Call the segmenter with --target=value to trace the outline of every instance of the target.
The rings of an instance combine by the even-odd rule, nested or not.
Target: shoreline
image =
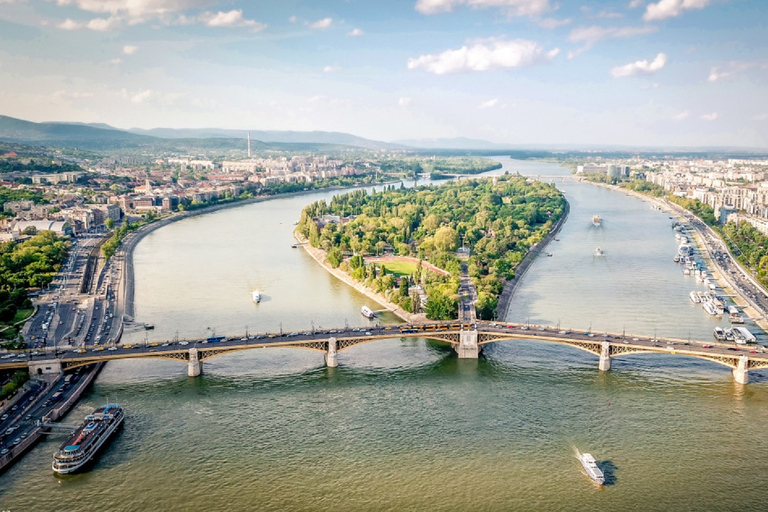
[[[294,238],[299,242],[301,246],[319,265],[332,275],[343,282],[374,301],[378,303],[409,324],[416,324],[428,322],[424,313],[417,314],[410,313],[395,304],[388,301],[385,296],[372,290],[346,273],[337,268],[333,268],[330,264],[325,261],[325,251],[310,246],[307,240],[298,232],[294,231]]]
[[[541,253],[544,248],[554,239],[556,234],[560,231],[567,220],[570,212],[570,204],[566,197],[566,209],[561,217],[546,236],[540,242],[529,248],[523,259],[515,269],[515,277],[505,283],[503,290],[498,299],[497,308],[496,320],[505,321],[514,293],[521,280],[522,280],[532,264]]]
[[[324,191],[342,190],[348,188],[361,188],[356,186],[348,187],[335,186],[333,187],[321,188],[284,193],[267,196],[258,196],[242,200],[212,205],[189,211],[177,212],[146,225],[129,234],[124,238],[113,257],[122,259],[121,274],[121,288],[117,295],[115,318],[125,318],[121,324],[130,323],[135,320],[134,298],[135,294],[134,279],[133,252],[140,241],[149,234],[167,225],[200,215],[214,213],[223,210],[282,198],[299,196]],[[389,183],[361,185],[363,187],[391,184]],[[117,343],[121,336],[116,336],[113,342]]]
[[[740,307],[755,324],[759,328],[768,334],[768,319],[762,316],[759,310],[752,305],[738,290],[729,279],[714,262],[707,245],[698,229],[692,228],[699,252],[723,290],[729,295],[733,303]],[[689,223],[686,213],[700,220],[692,213],[677,205],[666,200],[631,190],[608,184],[587,182],[608,189],[626,193],[653,205],[684,223]],[[732,255],[730,250],[718,233],[707,226],[710,235],[720,242],[726,249],[733,262],[742,272],[751,277],[751,273],[746,271]]]

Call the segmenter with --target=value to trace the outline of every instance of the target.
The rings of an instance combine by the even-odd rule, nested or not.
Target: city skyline
[[[259,3],[206,0],[0,0],[0,113],[34,121],[102,122],[122,128],[226,128],[248,130],[317,130],[345,132],[377,140],[422,139],[465,137],[513,145],[537,144],[767,147],[768,98],[762,93],[768,67],[766,39],[758,21],[766,9],[756,0],[632,0],[559,4],[548,0],[402,0],[381,5],[347,1]]]

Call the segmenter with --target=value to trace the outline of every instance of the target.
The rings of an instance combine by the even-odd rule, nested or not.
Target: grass
[[[400,261],[384,262],[380,263],[384,265],[388,273],[392,273],[398,277],[407,276],[412,274],[417,270],[418,264],[413,262],[401,260]]]
[[[15,324],[27,320],[34,312],[34,308],[30,308],[26,309],[18,309],[14,318],[9,324]]]

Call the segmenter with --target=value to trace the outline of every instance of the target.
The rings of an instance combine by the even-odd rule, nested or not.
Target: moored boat
[[[588,476],[595,482],[600,485],[603,485],[605,481],[604,473],[602,471],[597,465],[596,461],[592,455],[588,453],[580,454],[579,459]]]
[[[362,306],[361,310],[361,314],[367,318],[372,319],[376,316],[374,311],[372,311],[369,307],[365,306]]]
[[[726,340],[726,336],[725,332],[723,328],[719,326],[718,326],[714,328],[713,334],[715,338],[719,341],[724,341]]]
[[[690,300],[694,303],[699,303],[702,301],[701,300],[697,292],[695,291],[691,291],[689,295]]]
[[[67,474],[76,472],[88,463],[96,454],[101,447],[118,428],[124,420],[124,412],[121,406],[117,404],[108,404],[98,408],[90,415],[86,416],[83,424],[75,430],[54,455],[52,466],[53,471],[59,474]]]

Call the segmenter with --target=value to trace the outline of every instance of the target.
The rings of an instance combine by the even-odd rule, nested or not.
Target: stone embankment
[[[388,301],[385,296],[367,287],[362,283],[353,278],[345,272],[337,268],[333,268],[326,260],[326,253],[321,249],[312,247],[302,235],[295,231],[294,236],[310,256],[327,271],[334,276],[366,296],[382,305],[382,306],[410,324],[424,323],[428,321],[425,314],[414,314],[406,311],[397,305]]]

